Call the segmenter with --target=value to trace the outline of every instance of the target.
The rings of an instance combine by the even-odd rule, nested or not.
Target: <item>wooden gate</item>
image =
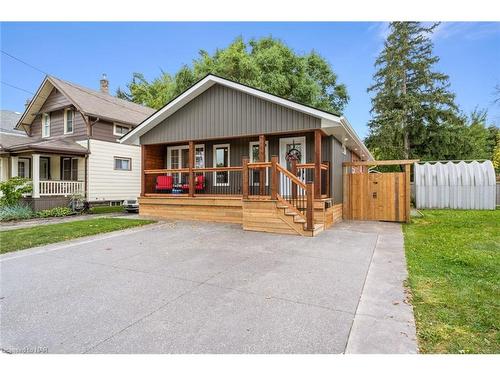
[[[410,167],[416,160],[387,160],[389,161],[351,162],[343,163],[344,175],[344,202],[343,213],[344,219],[357,220],[370,220],[404,222],[408,222],[410,218]],[[404,165],[404,172],[368,173],[368,167],[378,165]]]

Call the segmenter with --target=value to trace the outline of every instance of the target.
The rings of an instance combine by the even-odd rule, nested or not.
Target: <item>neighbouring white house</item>
[[[0,176],[3,181],[15,176],[25,177],[32,180],[33,188],[31,196],[25,198],[33,208],[37,210],[66,205],[71,196],[80,195],[90,202],[120,202],[126,199],[139,197],[140,193],[141,150],[139,146],[120,144],[117,140],[155,112],[153,109],[111,96],[108,91],[109,83],[105,75],[100,81],[100,92],[47,75],[22,114],[9,111],[1,111],[0,150]]]

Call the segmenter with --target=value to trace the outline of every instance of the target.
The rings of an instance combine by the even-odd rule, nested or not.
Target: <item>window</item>
[[[220,145],[214,145],[213,160],[213,165],[218,168],[225,167],[230,167],[230,144],[222,144]],[[214,186],[229,186],[229,171],[222,171],[220,172],[214,172]]]
[[[173,146],[167,148],[167,168],[172,169],[189,168],[189,146],[184,145],[182,146]],[[195,145],[195,168],[205,168],[204,146],[203,144]],[[181,173],[173,173],[172,175],[174,178],[174,184],[178,184],[183,183]]]
[[[49,137],[50,135],[50,114],[46,113],[43,113],[42,116],[42,137]]]
[[[113,131],[114,135],[120,136],[124,135],[129,132],[130,128],[130,127],[123,125],[114,124]]]
[[[114,169],[117,170],[125,170],[130,171],[131,169],[131,159],[129,158],[115,157],[114,160]]]
[[[18,176],[21,177],[26,178],[30,178],[30,159],[23,158],[19,158],[18,161]]]
[[[78,159],[76,158],[66,157],[62,157],[61,160],[61,174],[62,180],[71,181],[77,181],[78,179]]]
[[[259,141],[249,142],[249,147],[250,163],[259,162]],[[253,169],[250,176],[251,180],[251,184],[255,185],[259,185],[260,181],[259,176],[260,178],[260,170],[256,169]],[[268,141],[265,141],[265,161],[269,161],[268,145]],[[268,179],[269,181],[268,171],[266,167],[266,185],[269,185]]]
[[[70,109],[66,109],[64,113],[64,134],[69,134],[73,133],[74,115],[74,111]]]
[[[50,158],[48,157],[40,157],[40,179],[43,180],[50,180]]]

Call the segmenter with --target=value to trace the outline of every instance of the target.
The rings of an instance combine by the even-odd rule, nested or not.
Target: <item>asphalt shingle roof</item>
[[[98,91],[92,90],[76,84],[62,80],[53,76],[49,76],[49,80],[51,81],[79,107],[84,113],[117,121],[132,124],[138,124],[155,112],[157,110],[121,99],[115,97]]]

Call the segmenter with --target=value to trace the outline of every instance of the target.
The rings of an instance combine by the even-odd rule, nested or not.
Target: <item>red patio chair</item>
[[[205,187],[205,176],[201,175],[195,177],[195,191],[200,192],[198,191],[203,191]],[[189,190],[189,184],[184,184],[183,183],[182,188],[184,192],[188,192]]]
[[[156,188],[155,186],[156,192],[162,191],[166,191],[169,192],[172,190],[173,186],[173,176],[157,176],[156,183]]]

